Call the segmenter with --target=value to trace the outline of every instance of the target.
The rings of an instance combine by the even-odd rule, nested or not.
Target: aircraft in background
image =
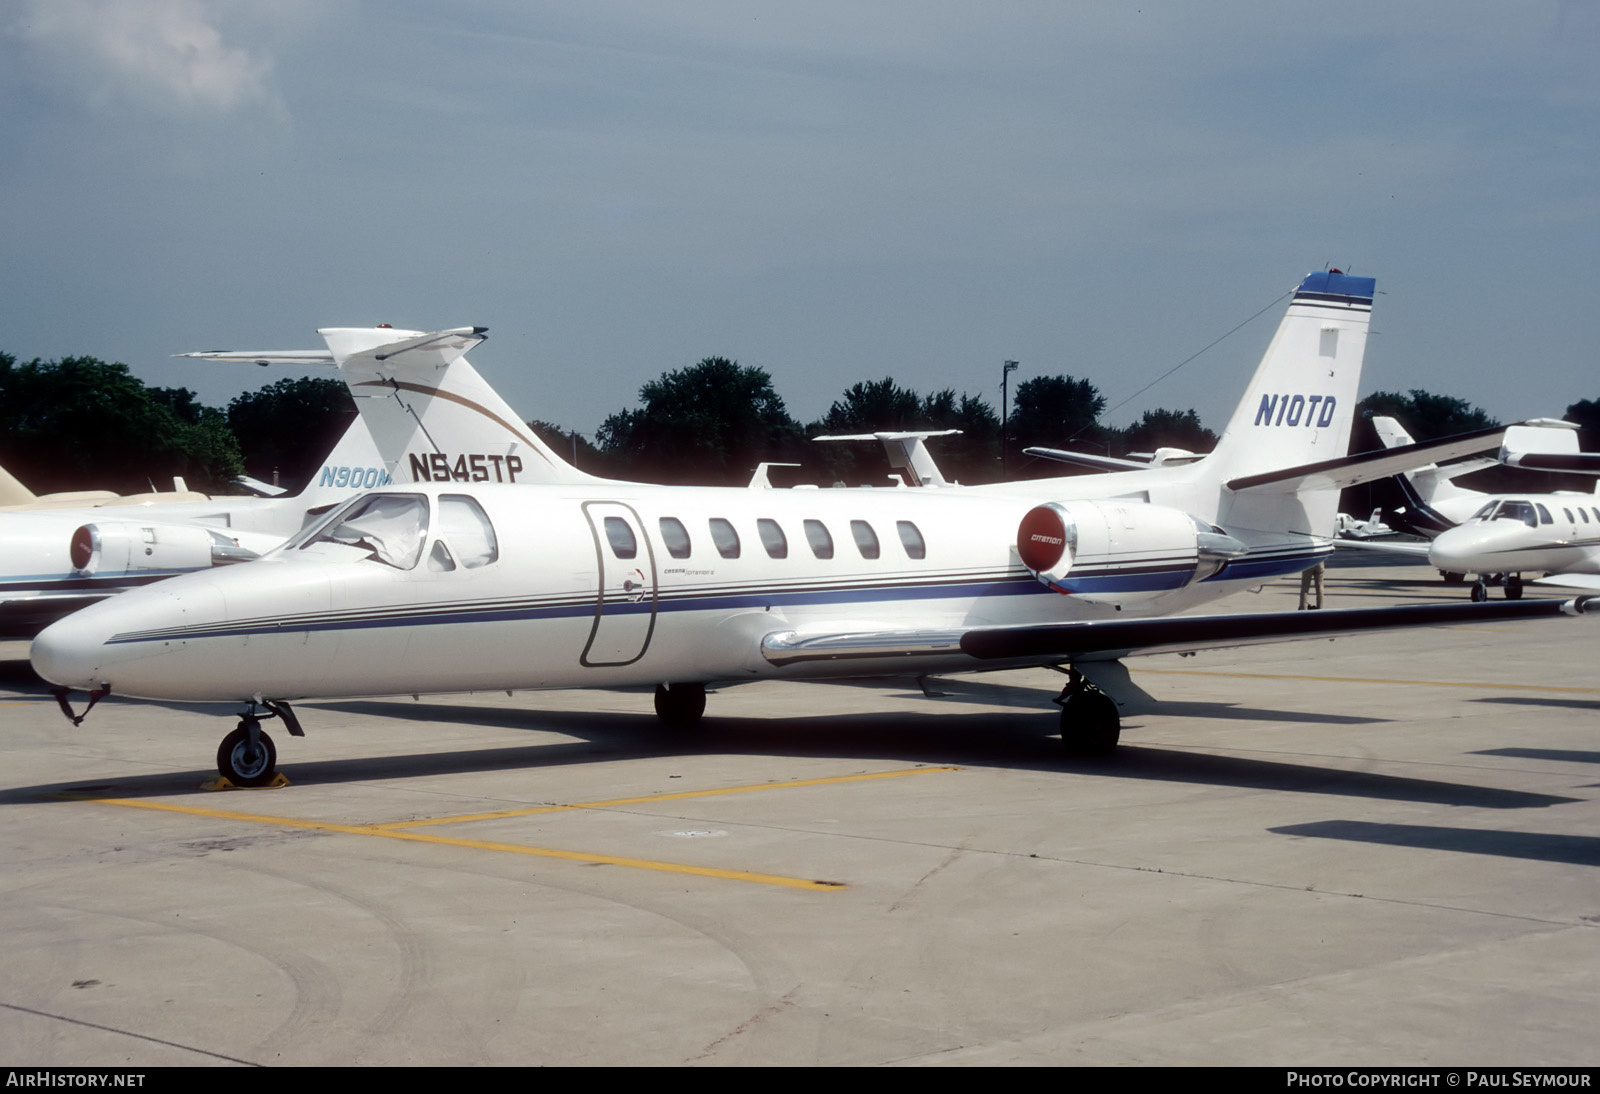
[[[1342,512],[1337,515],[1337,533],[1340,539],[1364,540],[1394,535],[1396,530],[1382,520],[1382,508],[1374,509],[1370,517],[1364,521]]]
[[[1456,486],[1448,480],[1498,462],[1525,469],[1600,474],[1600,454],[1580,452],[1574,424],[1544,418],[1507,429],[1498,460],[1469,460],[1443,467],[1434,466],[1395,476],[1410,504],[1402,511],[1411,528],[1428,532],[1431,543],[1349,542],[1346,546],[1425,558],[1450,582],[1463,581],[1468,574],[1478,575],[1470,594],[1474,601],[1486,601],[1490,584],[1502,584],[1507,600],[1522,597],[1525,574],[1536,573],[1540,583],[1600,591],[1600,482],[1592,495],[1577,492],[1488,494]],[[1412,444],[1411,437],[1393,418],[1372,419],[1385,446]]]
[[[1098,476],[922,490],[695,488],[612,482],[577,473],[548,452],[550,484],[512,482],[506,454],[490,449],[407,458],[428,482],[362,493],[261,560],[223,570],[191,574],[96,605],[46,629],[32,645],[33,667],[53,684],[69,718],[68,689],[164,700],[242,702],[246,712],[218,749],[218,770],[236,785],[263,785],[273,777],[277,752],[260,721],[280,717],[292,736],[303,735],[290,703],[304,699],[457,691],[654,686],[657,715],[670,726],[692,725],[704,714],[706,685],[762,679],[908,676],[1026,666],[1064,667],[1061,735],[1075,751],[1108,753],[1121,733],[1117,698],[1138,696],[1122,657],[1402,627],[1582,614],[1588,600],[1165,618],[1312,564],[1330,553],[1338,490],[1423,463],[1458,457],[1499,444],[1501,430],[1351,457],[1346,453],[1375,282],[1330,271],[1310,274],[1300,286],[1214,453],[1195,461]],[[431,336],[369,331],[342,367],[381,398],[408,392],[452,413],[483,416],[485,405],[455,388],[453,364],[419,370],[377,341]]]
[[[23,634],[110,595],[187,572],[252,559],[278,546],[305,525],[308,513],[329,507],[364,489],[390,482],[362,421],[355,419],[316,477],[299,495],[279,498],[222,497],[152,504],[123,499],[114,507],[0,512],[0,633]]]
[[[1497,457],[1480,457],[1453,462],[1443,466],[1434,464],[1395,475],[1395,480],[1407,504],[1391,511],[1391,520],[1400,531],[1430,539],[1472,518],[1492,495],[1455,485],[1453,479],[1500,464],[1546,470],[1580,470],[1582,459],[1573,467],[1539,466],[1551,462],[1565,462],[1584,455],[1578,452],[1577,425],[1554,419],[1537,419],[1508,428]],[[1393,417],[1375,416],[1371,421],[1384,448],[1401,448],[1415,443],[1408,431]]]
[[[112,491],[75,491],[36,495],[13,476],[4,468],[0,466],[0,513],[60,509],[77,509],[116,506],[162,504],[207,500],[207,495],[189,490],[181,477],[174,477],[174,490],[166,492],[153,492],[134,495],[119,495]]]

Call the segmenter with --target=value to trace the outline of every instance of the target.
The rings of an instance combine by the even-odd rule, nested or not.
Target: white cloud
[[[98,105],[122,105],[130,100],[148,106],[220,115],[257,104],[276,104],[271,78],[273,62],[265,51],[228,43],[221,28],[223,6],[206,0],[30,0],[15,24],[18,35],[35,49],[50,72]]]

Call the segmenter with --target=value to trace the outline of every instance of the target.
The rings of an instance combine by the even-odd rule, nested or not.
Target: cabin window
[[[740,542],[737,532],[728,520],[721,518],[709,518],[709,524],[712,540],[722,558],[737,558],[740,554]]]
[[[487,515],[476,500],[464,495],[440,495],[438,536],[448,543],[460,565],[468,569],[478,568],[494,562],[498,559],[497,539],[492,525]]]
[[[758,532],[762,543],[769,557],[776,559],[786,558],[788,553],[786,537],[780,525],[773,519],[762,518],[757,521]]]
[[[802,522],[807,540],[816,558],[821,559],[832,559],[834,551],[832,536],[820,520],[808,519]]]
[[[624,519],[614,516],[606,516],[603,523],[606,535],[614,555],[619,559],[634,559],[637,555],[637,541],[633,531]]]
[[[908,558],[915,559],[924,559],[926,555],[926,548],[924,539],[920,531],[914,523],[909,521],[898,521],[896,525],[898,533]]]
[[[880,558],[880,547],[877,535],[868,522],[859,520],[851,520],[850,525],[852,535],[862,557],[870,560]]]
[[[1573,515],[1570,509],[1563,508],[1563,511],[1566,517],[1567,523],[1575,523]]]
[[[1589,523],[1589,518],[1587,512],[1580,507],[1578,507],[1577,512],[1583,523]]]
[[[684,559],[691,556],[691,541],[688,533],[682,522],[676,518],[662,517],[659,522],[662,539],[670,556],[677,559]]]
[[[456,569],[456,565],[444,540],[435,540],[433,547],[429,553],[427,568],[431,571],[438,572],[448,572]]]
[[[428,530],[427,501],[422,495],[404,494],[374,494],[354,502],[326,525],[322,531],[308,538],[302,547],[317,543],[336,543],[368,551],[368,558],[405,571],[414,568],[420,558]]]

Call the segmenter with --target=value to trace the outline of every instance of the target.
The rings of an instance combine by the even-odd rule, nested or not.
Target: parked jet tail
[[[1302,280],[1243,397],[1212,453],[1191,466],[1196,486],[1209,480],[1218,487],[1216,521],[1227,529],[1332,537],[1336,523],[1338,492],[1319,483],[1304,483],[1289,491],[1238,491],[1232,484],[1251,477],[1329,461],[1347,454],[1376,281],[1331,270],[1311,273]]]
[[[558,484],[596,481],[596,477],[574,468],[540,440],[468,362],[464,354],[486,338],[486,327],[467,327],[429,333],[380,327],[372,328],[330,328],[319,330],[329,348],[325,351],[214,351],[180,356],[261,364],[338,365],[393,481],[460,481]]]

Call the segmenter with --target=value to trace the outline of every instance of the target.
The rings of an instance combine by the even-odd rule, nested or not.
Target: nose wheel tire
[[[1471,596],[1472,602],[1483,602],[1487,601],[1488,597],[1487,587],[1485,582],[1481,580],[1472,585]]]
[[[235,785],[242,787],[260,787],[268,785],[275,774],[276,750],[271,738],[259,729],[259,722],[253,718],[244,718],[236,729],[223,738],[217,754],[217,765],[219,773]]]

